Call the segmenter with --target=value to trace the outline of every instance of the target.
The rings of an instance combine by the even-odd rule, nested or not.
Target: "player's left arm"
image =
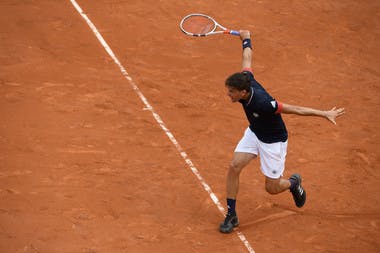
[[[286,104],[282,104],[282,108],[281,112],[287,114],[294,114],[304,116],[314,116],[321,117],[325,118],[334,124],[336,124],[336,118],[343,115],[345,112],[344,108],[337,108],[335,107],[330,110],[324,111],[312,108],[292,105]]]

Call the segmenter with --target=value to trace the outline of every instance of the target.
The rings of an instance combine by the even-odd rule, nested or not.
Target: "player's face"
[[[241,91],[233,87],[227,86],[226,85],[227,93],[227,94],[230,98],[232,102],[236,102],[242,99],[246,99],[245,98],[247,94],[247,92],[248,91],[244,90]]]

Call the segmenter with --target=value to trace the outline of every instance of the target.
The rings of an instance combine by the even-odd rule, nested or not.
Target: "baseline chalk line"
[[[165,133],[176,148],[178,152],[184,160],[190,169],[197,178],[203,187],[219,210],[224,216],[225,210],[217,197],[201,175],[198,170],[190,159],[187,154],[183,149],[174,136],[166,126],[159,115],[155,111],[134,81],[120,62],[104,39],[96,27],[84,12],[77,2],[74,0],[70,0],[72,4],[80,15],[86,22],[93,32],[98,40],[115,63],[119,68],[122,74],[128,81],[145,106],[144,110],[149,110],[160,127]],[[256,253],[253,249],[243,233],[236,228],[236,233],[239,238],[243,243],[247,249],[251,253]]]

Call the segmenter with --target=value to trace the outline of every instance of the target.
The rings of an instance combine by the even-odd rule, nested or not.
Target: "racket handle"
[[[231,35],[240,36],[240,32],[235,30],[230,30],[229,32]]]

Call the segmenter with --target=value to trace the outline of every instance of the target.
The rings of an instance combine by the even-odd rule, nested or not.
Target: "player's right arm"
[[[252,67],[252,49],[249,47],[247,47],[243,49],[242,62],[242,69],[251,69]],[[240,37],[243,43],[245,39],[251,39],[250,32],[247,30],[240,30]]]

